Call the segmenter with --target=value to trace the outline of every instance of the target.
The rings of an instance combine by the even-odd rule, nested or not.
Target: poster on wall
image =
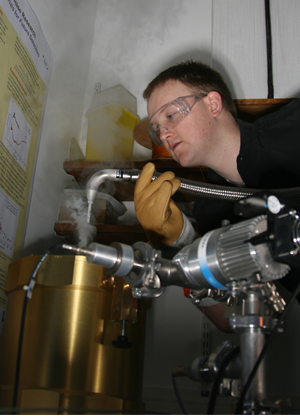
[[[26,0],[0,0],[0,148],[0,332],[1,330],[1,315],[6,306],[5,286],[8,267],[11,262],[19,258],[21,251],[31,184],[33,178],[35,162],[41,130],[46,93],[49,85],[53,61],[53,55],[43,33],[36,16]]]

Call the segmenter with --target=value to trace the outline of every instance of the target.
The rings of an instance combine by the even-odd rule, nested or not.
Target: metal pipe
[[[244,388],[266,342],[266,334],[271,332],[272,324],[272,320],[269,316],[264,316],[263,312],[264,308],[264,302],[260,297],[260,293],[251,292],[246,291],[245,295],[243,315],[239,316],[232,315],[230,319],[231,328],[240,333],[241,363],[241,388]],[[265,360],[262,360],[254,378],[246,393],[243,405],[246,413],[250,415],[252,410],[264,406],[266,398],[266,369]]]
[[[241,344],[241,360],[242,364],[241,369],[241,380],[242,388],[244,387],[253,368],[265,344],[265,332],[260,328],[249,328],[242,330],[240,336]],[[265,362],[263,360],[249,389],[246,396],[244,405],[248,406],[262,404],[266,398],[266,383]]]
[[[249,196],[262,190],[261,189],[241,187],[241,188],[229,186],[224,186],[206,183],[190,180],[183,178],[175,177],[181,181],[181,183],[178,192],[211,198],[225,200],[223,199],[236,200]],[[122,180],[134,183],[136,182],[142,171],[137,169],[127,170],[121,170],[121,169],[116,172],[117,180]],[[291,197],[300,198],[300,187],[290,188],[270,189],[269,191]],[[153,180],[159,177],[163,173],[154,172],[152,179]]]
[[[86,189],[87,200],[88,204],[87,220],[88,224],[90,221],[91,211],[93,202],[97,195],[98,189],[100,185],[104,182],[108,180],[114,181],[118,180],[116,178],[117,169],[106,169],[97,172],[90,178],[87,184]]]
[[[180,180],[181,182],[178,192],[200,196],[204,196],[209,198],[237,200],[247,196],[249,196],[259,191],[256,189],[239,188],[227,187],[223,186],[204,183],[176,177],[176,178]],[[139,177],[142,171],[137,169],[127,170],[120,170],[116,174],[119,180],[120,177],[125,181],[135,183]],[[154,172],[152,179],[153,181],[163,173]],[[300,193],[300,187],[299,190]]]
[[[261,191],[261,189],[231,187],[204,183],[176,177],[182,182],[178,190],[178,192],[222,200],[229,200],[233,201],[241,199]],[[87,221],[90,222],[91,208],[98,191],[99,186],[104,182],[108,180],[115,181],[119,181],[135,183],[143,170],[133,169],[129,170],[117,169],[106,169],[95,173],[89,180],[86,187],[86,192],[88,204],[88,208]],[[295,187],[293,188],[284,188],[272,190],[277,194],[283,194],[287,197],[296,198],[300,198],[300,187]],[[155,171],[152,180],[154,180],[162,174]]]

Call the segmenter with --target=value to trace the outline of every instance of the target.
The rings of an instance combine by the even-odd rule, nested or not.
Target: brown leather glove
[[[144,167],[142,172],[137,181],[134,192],[134,199],[136,215],[145,232],[148,239],[152,244],[164,244],[168,245],[177,240],[180,235],[183,228],[184,220],[181,212],[174,202],[171,197],[178,189],[181,183],[179,179],[175,179],[175,174],[172,172],[166,172],[151,182],[152,177],[156,166],[152,163],[147,163]]]

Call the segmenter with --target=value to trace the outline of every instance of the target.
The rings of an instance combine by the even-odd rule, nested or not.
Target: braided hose
[[[243,187],[238,187],[224,186],[204,183],[177,177],[181,182],[178,192],[215,199],[228,200],[238,200],[244,198],[263,190]],[[135,182],[143,170],[133,169],[131,170],[118,170],[116,174],[117,180],[122,179],[126,181]],[[284,194],[285,197],[296,199],[300,199],[300,187],[296,187],[292,188],[269,189],[269,191],[279,194]],[[160,176],[162,173],[154,172],[152,179],[153,180]]]
[[[209,184],[175,177],[181,181],[181,183],[177,192],[221,200],[230,200],[235,201],[247,197],[260,191],[263,189],[254,189],[242,187],[234,187]],[[108,180],[115,181],[122,181],[135,183],[143,170],[133,169],[129,170],[117,169],[106,169],[95,173],[88,181],[86,189],[88,205],[87,221],[90,222],[91,208],[98,191],[99,185]],[[300,199],[300,187],[296,187],[292,188],[272,189],[268,190],[277,194],[282,194],[286,197],[294,199]],[[153,180],[160,176],[162,173],[154,172],[152,179]]]

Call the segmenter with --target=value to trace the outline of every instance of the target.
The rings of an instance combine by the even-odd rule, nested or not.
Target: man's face
[[[175,128],[167,130],[162,128],[160,137],[165,147],[170,154],[177,162],[186,167],[191,166],[206,165],[205,160],[211,156],[212,150],[211,139],[214,120],[210,113],[207,97],[204,97],[197,102],[188,116],[184,117],[183,119]],[[155,89],[150,97],[148,101],[148,112],[149,118],[159,109],[165,104],[178,98],[191,95],[196,93],[192,89],[186,86],[179,81],[169,80],[162,86]]]

